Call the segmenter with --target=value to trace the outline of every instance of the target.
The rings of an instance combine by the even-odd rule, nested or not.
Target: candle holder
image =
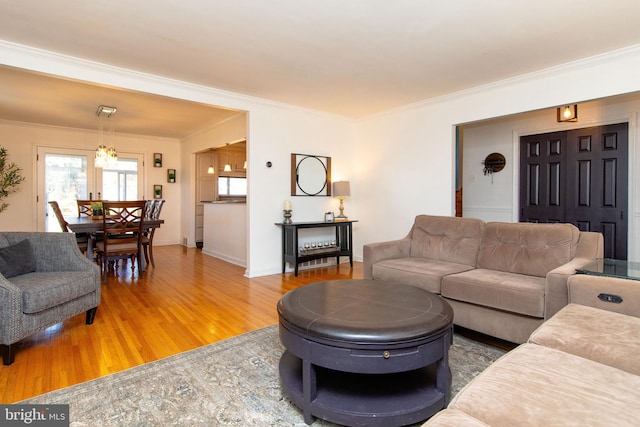
[[[291,218],[292,216],[292,210],[283,210],[283,215],[284,217],[283,224],[291,224],[292,222]]]

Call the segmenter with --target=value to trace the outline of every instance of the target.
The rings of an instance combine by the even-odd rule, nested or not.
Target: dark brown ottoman
[[[448,350],[453,338],[452,326],[453,312],[448,303],[440,297],[417,287],[376,280],[337,280],[315,283],[293,290],[282,297],[278,304],[280,338],[286,349],[280,360],[280,375],[282,388],[292,401],[303,410],[305,422],[310,425],[315,417],[344,425],[381,426],[397,426],[415,423],[430,417],[446,405],[450,394],[451,376],[448,364]]]

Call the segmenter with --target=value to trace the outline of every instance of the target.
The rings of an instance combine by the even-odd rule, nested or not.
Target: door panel
[[[568,149],[567,160],[568,171],[567,176],[567,191],[568,199],[566,221],[578,225],[581,230],[601,232],[605,238],[605,258],[627,259],[627,211],[628,193],[627,189],[628,169],[628,124],[617,124],[572,130],[567,132]]]
[[[564,184],[563,169],[565,136],[563,132],[525,136],[521,138],[520,197],[520,221],[527,222],[560,222],[564,216]]]

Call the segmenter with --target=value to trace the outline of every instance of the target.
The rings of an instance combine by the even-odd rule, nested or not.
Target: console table
[[[349,220],[347,221],[323,222],[295,222],[286,224],[281,222],[274,224],[282,228],[282,273],[285,274],[286,264],[288,262],[294,266],[295,276],[298,276],[298,264],[316,259],[327,258],[335,256],[338,264],[340,256],[349,256],[350,266],[353,267],[352,234],[352,224],[358,220]],[[301,252],[299,248],[299,229],[324,228],[327,227],[335,227],[335,245],[321,248],[313,249]]]

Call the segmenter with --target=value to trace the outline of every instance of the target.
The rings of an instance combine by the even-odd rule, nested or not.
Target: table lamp
[[[333,196],[339,199],[340,203],[339,207],[340,213],[334,220],[348,220],[343,211],[344,209],[343,201],[345,197],[350,197],[350,181],[338,181],[333,183]]]

